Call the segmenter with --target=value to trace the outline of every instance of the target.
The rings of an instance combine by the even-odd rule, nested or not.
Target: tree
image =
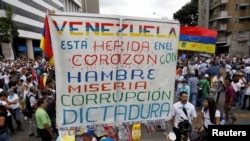
[[[179,10],[175,13],[174,14],[174,19],[179,21],[181,25],[196,26],[198,22],[198,0],[191,0],[191,2],[186,4],[187,5],[185,5]]]
[[[15,25],[12,19],[13,15],[14,12],[12,7],[8,6],[5,11],[5,17],[0,17],[0,42],[8,43],[12,43],[11,44],[14,54],[15,58],[16,57],[15,48],[14,50],[13,42],[13,38],[18,37],[19,33],[18,34],[18,29]]]

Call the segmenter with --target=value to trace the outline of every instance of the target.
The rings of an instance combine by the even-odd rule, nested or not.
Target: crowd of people
[[[243,110],[250,110],[250,58],[242,58],[239,56],[231,56],[228,54],[222,54],[218,56],[205,57],[198,54],[188,58],[179,58],[177,63],[176,74],[176,96],[177,102],[173,105],[172,116],[172,127],[177,137],[177,141],[181,140],[182,134],[185,134],[186,141],[192,135],[186,135],[189,128],[185,130],[181,130],[178,126],[184,126],[184,121],[190,124],[191,127],[200,132],[207,132],[209,125],[218,125],[222,124],[221,117],[225,116],[225,121],[228,125],[231,118],[233,124],[237,119],[232,110],[239,107]],[[55,104],[56,98],[55,75],[54,70],[44,58],[33,60],[24,58],[15,60],[0,60],[0,141],[9,141],[8,137],[24,131],[22,122],[21,117],[24,117],[24,120],[28,120],[30,125],[29,130],[29,136],[35,136],[40,137],[44,141],[50,141],[54,136],[58,136],[58,133],[55,122],[56,118]],[[200,119],[197,117],[196,108],[200,106],[202,115]],[[219,110],[217,107],[218,104],[224,104],[224,112]],[[225,99],[221,100],[220,96],[223,91],[225,94]],[[13,126],[13,121],[15,121],[16,127]],[[195,124],[191,124],[192,120]]]
[[[250,110],[250,81],[249,77],[250,73],[250,58],[242,58],[239,56],[231,56],[228,54],[222,54],[218,56],[204,57],[205,56],[194,55],[190,58],[179,58],[176,71],[176,96],[177,102],[174,104],[172,112],[172,126],[173,130],[176,135],[176,141],[180,141],[183,134],[186,140],[197,138],[200,140],[207,140],[208,132],[208,125],[213,125],[232,124],[238,119],[233,113],[233,109],[240,108],[243,110]],[[197,119],[196,108],[198,107],[202,108],[201,113],[200,124],[197,124]],[[190,135],[191,129],[195,129],[200,136],[196,136]],[[224,112],[218,109],[218,104],[224,105]],[[220,96],[221,92],[225,92],[225,98],[221,100]],[[247,99],[249,100],[248,105],[247,104]],[[202,125],[199,127],[196,125]]]
[[[19,132],[22,132],[28,129],[24,129],[21,117],[24,117],[24,120],[28,120],[30,125],[29,136],[35,136],[40,137],[44,141],[50,140],[53,135],[58,133],[55,127],[55,100],[56,96],[55,91],[55,76],[54,70],[45,59],[38,59],[34,60],[23,58],[24,59],[10,60],[0,60],[0,123],[5,123],[0,125],[0,141],[9,141],[9,136],[13,136]],[[13,126],[13,120],[16,124],[16,127]],[[22,113],[25,116],[21,116]],[[52,127],[55,130],[51,130]]]

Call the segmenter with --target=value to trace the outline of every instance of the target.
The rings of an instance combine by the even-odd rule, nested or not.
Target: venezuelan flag
[[[43,51],[44,55],[45,58],[51,60],[49,59],[53,58],[53,53],[52,48],[50,34],[50,32],[48,20],[47,14],[44,21],[44,27],[42,32],[42,36],[40,42],[40,47]],[[53,62],[55,61],[50,61],[50,64],[53,65]]]
[[[216,41],[217,35],[217,31],[213,30],[211,30],[201,27],[195,26],[197,27],[186,26],[182,26],[180,29],[180,34],[178,48],[180,50],[184,50],[193,51],[210,53],[214,54],[215,52]]]

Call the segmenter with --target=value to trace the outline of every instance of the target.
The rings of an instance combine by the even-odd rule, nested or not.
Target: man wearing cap
[[[202,97],[201,95],[202,101],[201,99],[201,104],[203,104],[204,100],[208,97],[209,97],[210,88],[210,84],[208,80],[209,80],[209,75],[207,74],[205,74],[203,78],[203,79],[200,80],[199,83],[198,83],[202,90],[201,89],[202,93]]]

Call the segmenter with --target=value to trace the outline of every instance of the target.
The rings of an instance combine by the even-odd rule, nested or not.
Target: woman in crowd
[[[207,138],[208,132],[208,125],[219,125],[220,123],[220,119],[221,115],[220,112],[217,107],[214,99],[212,98],[206,98],[203,104],[205,106],[202,109],[201,123],[201,127],[199,131],[204,133],[203,138],[204,136],[204,140],[208,139]]]

